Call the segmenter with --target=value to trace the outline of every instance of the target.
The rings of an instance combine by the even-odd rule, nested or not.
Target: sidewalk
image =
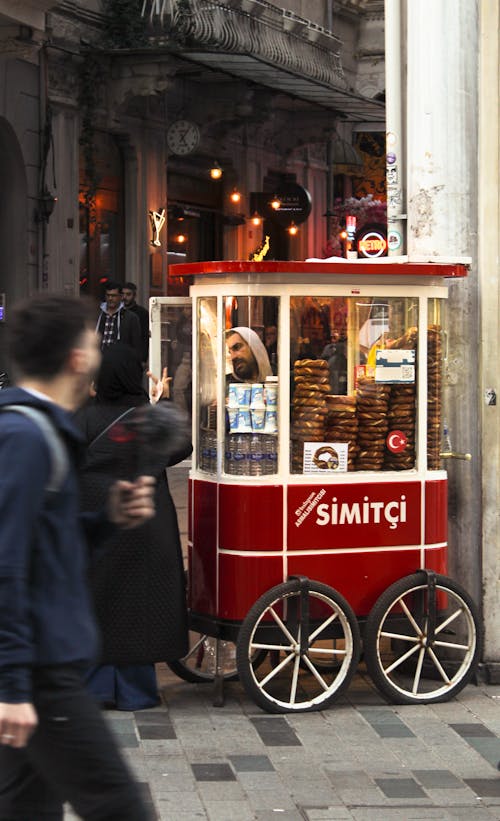
[[[404,821],[411,819],[463,819],[469,821],[491,821],[500,819],[500,775],[495,767],[500,758],[500,687],[469,686],[454,701],[433,706],[395,706],[386,704],[363,674],[358,674],[344,697],[327,711],[300,715],[272,716],[262,712],[246,697],[238,681],[226,685],[226,705],[222,708],[212,707],[212,686],[184,683],[159,664],[158,671],[165,705],[152,710],[129,713],[107,712],[107,717],[161,821],[252,821],[332,821],[339,818],[360,821]]]
[[[248,699],[239,682],[226,683],[224,708],[213,708],[211,684],[189,684],[180,680],[163,665],[158,665],[158,676],[164,704],[159,708],[135,713],[106,712],[106,716],[160,821],[333,821],[339,819],[361,821],[409,821],[415,819],[460,819],[471,821],[500,821],[500,774],[495,767],[500,759],[500,686],[469,686],[453,701],[432,706],[396,706],[384,702],[361,667],[345,696],[325,712],[283,716],[266,714]],[[170,485],[177,505],[182,534],[185,541],[187,463],[169,470]]]

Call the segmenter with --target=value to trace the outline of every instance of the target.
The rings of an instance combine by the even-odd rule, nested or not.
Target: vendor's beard
[[[236,360],[233,364],[233,369],[235,376],[242,381],[249,380],[253,380],[257,377],[257,373],[255,365],[244,360]]]

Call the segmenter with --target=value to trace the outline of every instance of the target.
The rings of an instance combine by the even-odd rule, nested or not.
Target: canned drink
[[[229,427],[231,432],[237,432],[239,423],[239,411],[238,407],[228,407]]]
[[[264,407],[260,408],[252,408],[251,410],[252,428],[253,432],[259,432],[264,431],[265,426],[266,412]]]
[[[272,409],[267,408],[265,416],[265,432],[270,434],[277,433],[278,429],[277,411]]]
[[[276,407],[278,400],[278,382],[266,382],[265,387],[265,397],[266,405],[269,406]]]
[[[228,406],[237,408],[239,404],[238,400],[237,389],[238,383],[229,383],[228,402]]]
[[[236,385],[236,389],[237,403],[239,407],[249,407],[251,398],[251,383],[233,383]]]
[[[262,408],[260,407],[265,407],[264,402],[264,387],[262,383],[253,383],[251,386],[251,407]]]
[[[251,433],[252,431],[251,413],[249,409],[240,407],[238,413],[238,424],[237,431],[240,433]]]

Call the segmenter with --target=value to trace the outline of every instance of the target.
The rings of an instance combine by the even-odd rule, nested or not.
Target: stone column
[[[500,362],[498,354],[500,347],[499,312],[500,299],[498,250],[500,246],[500,129],[499,81],[500,49],[500,3],[483,0],[480,4],[479,75],[479,189],[478,274],[481,293],[481,321],[478,345],[480,356],[480,379],[479,386],[480,416],[482,431],[482,543],[485,643],[484,657],[490,682],[500,683],[500,472],[498,468],[500,462],[499,423],[500,395]],[[491,400],[490,388],[496,391],[496,404],[488,404]]]
[[[448,303],[448,331],[449,361],[444,380],[444,414],[449,428],[453,450],[472,453],[472,463],[450,460],[446,464],[449,480],[449,573],[465,586],[477,602],[481,604],[481,446],[478,399],[479,299],[477,260],[477,120],[476,116],[478,39],[477,7],[469,0],[410,0],[406,4],[407,56],[407,152],[408,254],[411,261],[471,262],[469,278],[452,283]]]

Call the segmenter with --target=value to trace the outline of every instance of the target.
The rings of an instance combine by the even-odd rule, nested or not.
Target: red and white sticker
[[[391,452],[396,453],[400,453],[404,451],[407,445],[408,440],[406,436],[403,431],[397,430],[393,430],[387,435],[386,442],[387,447]]]

